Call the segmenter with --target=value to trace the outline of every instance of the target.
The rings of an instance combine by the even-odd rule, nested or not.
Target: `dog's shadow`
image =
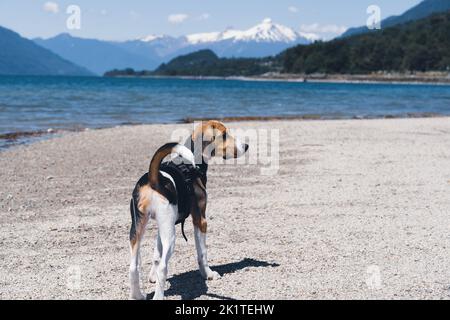
[[[223,300],[235,300],[232,298],[223,296],[212,293],[208,293],[207,281],[202,278],[198,270],[175,275],[170,280],[169,278],[170,288],[165,293],[166,296],[181,296],[181,300],[193,300],[202,296],[205,295],[212,298]],[[226,274],[230,274],[243,269],[251,267],[255,268],[268,267],[278,267],[281,265],[274,263],[269,263],[264,261],[260,261],[253,259],[247,258],[237,262],[214,267],[210,268],[217,272],[222,276]],[[154,293],[147,295],[147,299],[153,299]]]

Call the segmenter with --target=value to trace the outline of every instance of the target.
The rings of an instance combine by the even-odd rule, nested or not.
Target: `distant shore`
[[[401,84],[437,84],[450,85],[450,73],[446,72],[424,72],[407,74],[403,73],[392,73],[380,72],[364,75],[340,74],[313,74],[309,75],[295,74],[287,74],[273,73],[260,76],[255,78],[255,80],[273,80],[290,81],[336,83],[378,83]]]
[[[108,76],[114,78],[153,78],[158,79],[169,78],[195,80],[224,80],[247,81],[271,81],[294,82],[329,83],[345,83],[362,84],[367,83],[374,84],[378,83],[397,84],[421,84],[444,85],[450,85],[450,72],[418,72],[409,74],[401,73],[395,73],[379,72],[377,73],[363,75],[341,74],[309,74],[311,75],[299,74],[271,73],[255,76],[230,76],[226,77],[214,76],[188,76],[178,75],[174,76],[154,75],[126,75]]]

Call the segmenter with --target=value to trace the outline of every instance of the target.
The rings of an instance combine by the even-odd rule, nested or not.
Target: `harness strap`
[[[184,219],[181,223],[181,228],[182,234],[186,242],[188,242],[188,238],[186,236],[184,228],[185,224],[185,220],[187,219]]]
[[[184,228],[185,224],[185,220],[189,217],[191,208],[191,202],[193,197],[195,197],[195,192],[193,184],[197,178],[201,178],[206,185],[206,176],[208,165],[204,164],[196,167],[182,163],[177,164],[171,161],[161,164],[160,170],[170,175],[174,179],[177,196],[179,219],[175,224],[181,224],[182,233],[185,240],[188,241],[187,237],[186,237]]]

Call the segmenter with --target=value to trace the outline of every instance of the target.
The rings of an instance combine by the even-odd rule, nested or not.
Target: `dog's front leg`
[[[203,221],[202,226],[194,225],[195,233],[195,239],[198,259],[199,269],[202,276],[205,280],[215,280],[220,278],[219,273],[211,270],[208,264],[207,256],[206,239],[206,221]]]
[[[198,258],[199,270],[203,278],[207,280],[215,280],[220,278],[220,275],[218,273],[211,270],[208,264],[207,255],[206,239],[207,227],[206,215],[207,199],[207,195],[205,186],[204,182],[199,179],[194,185],[195,195],[195,202],[194,200],[191,209],[193,220],[195,235],[195,239],[197,254]]]

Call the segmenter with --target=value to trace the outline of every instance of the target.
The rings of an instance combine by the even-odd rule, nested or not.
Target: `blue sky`
[[[113,40],[133,39],[151,34],[166,34],[176,36],[185,34],[201,32],[222,31],[228,27],[246,29],[255,25],[265,18],[271,18],[275,22],[288,26],[298,31],[310,31],[330,38],[345,27],[365,25],[367,18],[366,10],[369,5],[378,5],[382,11],[382,18],[395,14],[399,14],[422,1],[420,0],[266,0],[228,0],[224,1],[212,0],[91,0],[54,0],[50,1],[30,0],[0,0],[0,25],[12,29],[29,38],[38,37],[49,37],[64,32],[69,32],[75,36]],[[67,15],[66,10],[71,3],[81,7],[81,30],[68,30],[66,26]]]

